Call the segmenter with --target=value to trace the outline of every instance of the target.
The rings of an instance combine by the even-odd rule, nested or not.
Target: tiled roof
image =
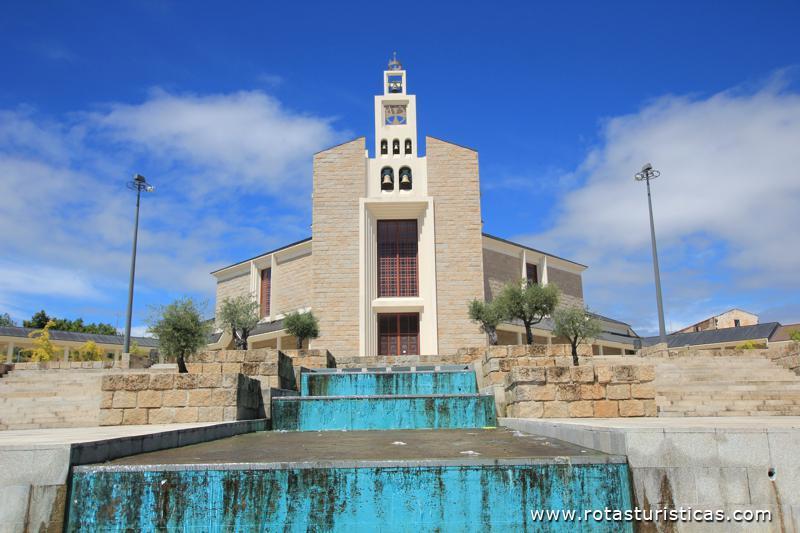
[[[777,321],[755,325],[682,333],[674,333],[667,336],[667,343],[669,347],[677,347],[725,343],[736,343],[751,340],[769,339],[780,325]],[[659,336],[641,338],[641,346],[650,346],[659,343]]]
[[[772,342],[788,341],[792,332],[796,331],[800,331],[800,323],[796,323],[794,324],[782,325],[778,327],[769,340]]]

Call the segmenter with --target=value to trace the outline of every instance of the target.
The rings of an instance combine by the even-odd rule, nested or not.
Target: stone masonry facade
[[[336,354],[358,354],[359,347],[359,199],[367,194],[365,181],[367,160],[365,156],[365,139],[361,137],[355,140],[316,154],[313,163],[313,217],[312,264],[314,287],[312,303],[313,310],[319,321],[320,337],[311,342],[311,348],[324,348]]]
[[[467,312],[468,303],[473,299],[483,300],[484,295],[483,276],[482,233],[478,161],[478,155],[475,151],[431,137],[426,137],[428,194],[434,198],[434,212],[436,228],[435,244],[439,354],[455,353],[461,346],[485,344],[485,336],[469,318]]]
[[[250,274],[248,272],[217,283],[216,291],[215,310],[215,316],[219,316],[220,307],[223,301],[227,298],[236,297],[250,293]]]
[[[570,306],[583,307],[584,303],[581,276],[576,274],[548,266],[548,282],[557,286],[561,290],[560,300],[560,304]]]
[[[485,300],[490,301],[497,297],[502,289],[507,283],[519,280],[521,277],[520,258],[497,252],[487,249],[483,249],[484,286]]]
[[[271,313],[276,314],[285,314],[311,305],[313,291],[312,260],[311,253],[282,262],[278,262],[276,270],[273,274],[273,287],[271,297]]]

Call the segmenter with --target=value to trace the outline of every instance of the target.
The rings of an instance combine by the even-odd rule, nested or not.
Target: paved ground
[[[17,430],[10,430],[0,431],[0,448],[8,446],[20,446],[66,444],[73,444],[107,440],[115,438],[155,434],[167,431],[180,430],[212,426],[219,424],[214,422],[194,423],[159,425],[143,425],[91,427]]]
[[[110,463],[111,467],[172,465],[174,469],[182,465],[227,465],[237,469],[243,465],[281,468],[289,465],[297,467],[381,464],[402,463],[406,466],[412,463],[437,464],[481,464],[498,462],[520,464],[562,462],[584,463],[591,462],[624,462],[624,458],[617,457],[552,439],[530,435],[503,428],[492,429],[414,430],[301,432],[263,432],[247,434],[197,445],[121,458]]]
[[[750,416],[748,417],[650,417],[636,418],[588,419],[571,418],[565,419],[536,419],[537,422],[562,426],[569,426],[586,428],[634,430],[639,429],[647,430],[656,429],[674,430],[684,428],[694,431],[708,431],[732,429],[751,430],[755,431],[771,429],[775,430],[784,429],[800,429],[800,416]]]

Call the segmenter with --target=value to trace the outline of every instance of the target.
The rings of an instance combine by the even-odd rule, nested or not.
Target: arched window
[[[381,191],[390,191],[394,190],[394,175],[392,167],[384,167],[381,171]]]
[[[399,172],[400,181],[399,188],[401,190],[412,190],[412,173],[410,167],[402,167]]]
[[[399,155],[400,153],[400,143],[399,139],[394,139],[393,142],[393,155]]]
[[[380,151],[381,155],[388,155],[388,142],[386,139],[382,139],[380,145]]]
[[[407,155],[411,155],[412,153],[412,143],[411,139],[406,139],[405,142],[405,154]]]

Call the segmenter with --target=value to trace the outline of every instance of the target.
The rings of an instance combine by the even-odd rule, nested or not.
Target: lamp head
[[[649,163],[645,163],[642,168],[642,172],[647,172],[652,170],[653,168],[652,164],[648,162]]]

